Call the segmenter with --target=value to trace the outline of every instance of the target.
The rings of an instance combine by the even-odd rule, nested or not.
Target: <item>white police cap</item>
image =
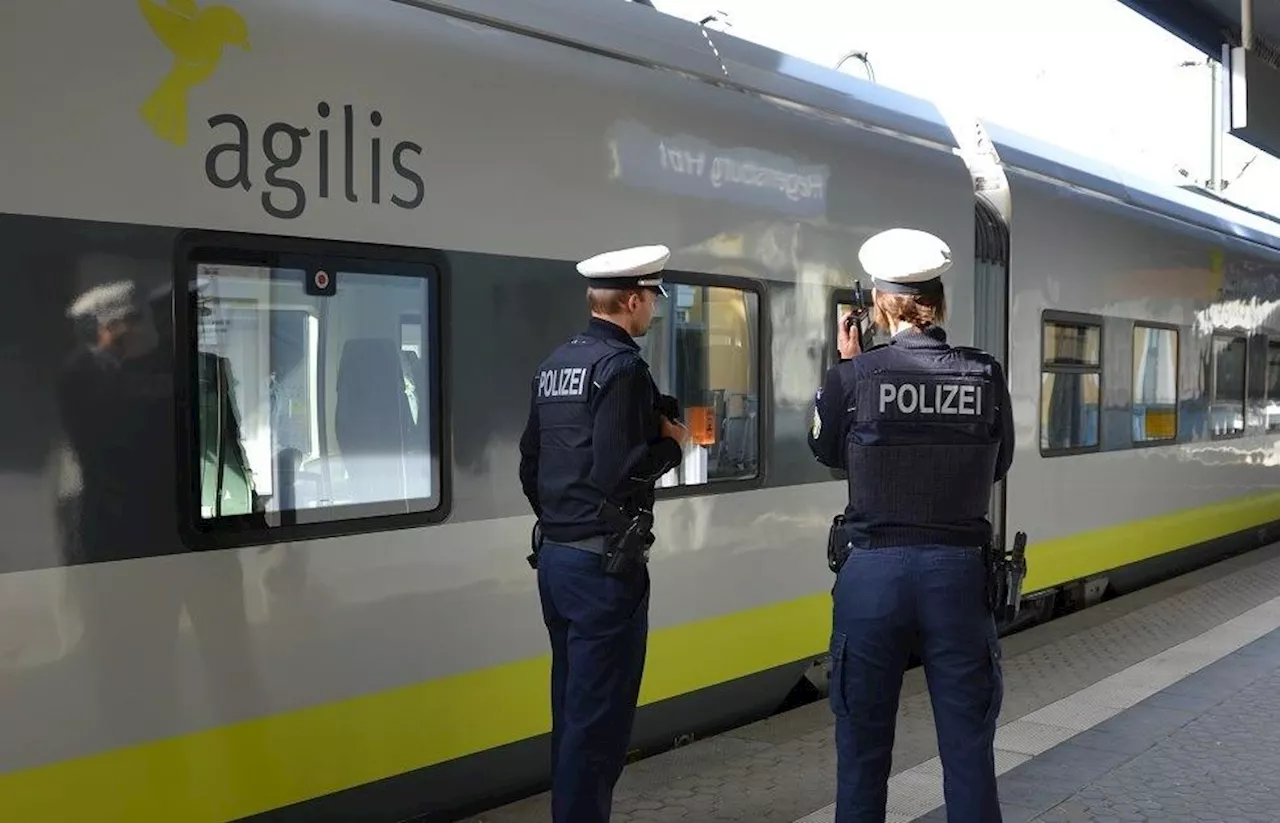
[[[941,291],[941,277],[952,265],[951,250],[945,242],[930,233],[913,229],[895,228],[878,233],[866,241],[860,249],[858,256],[863,269],[872,277],[874,288],[885,293],[918,294]]]
[[[76,320],[94,320],[101,324],[123,319],[138,312],[139,308],[136,285],[131,281],[118,281],[89,289],[76,299],[67,310],[67,316]]]
[[[661,274],[672,252],[664,245],[650,245],[624,249],[600,254],[583,261],[577,265],[578,272],[590,281],[591,286],[602,288],[653,288],[666,297]]]

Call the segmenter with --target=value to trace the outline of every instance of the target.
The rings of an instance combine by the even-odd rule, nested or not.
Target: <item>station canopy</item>
[[[1247,4],[1239,0],[1119,0],[1123,3],[1215,59],[1221,59],[1223,45],[1242,46],[1242,12],[1245,5],[1252,5],[1253,50],[1269,64],[1280,69],[1280,3],[1275,0],[1255,0]]]

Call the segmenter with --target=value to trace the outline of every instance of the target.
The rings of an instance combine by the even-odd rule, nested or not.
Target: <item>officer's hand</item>
[[[842,359],[849,359],[861,353],[858,323],[853,319],[854,315],[851,311],[839,319],[837,331],[837,348]]]
[[[662,416],[661,421],[661,435],[675,440],[681,445],[682,449],[687,449],[691,442],[691,434],[688,428],[682,424],[674,423],[666,416]]]

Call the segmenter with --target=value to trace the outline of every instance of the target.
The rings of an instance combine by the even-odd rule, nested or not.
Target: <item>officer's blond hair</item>
[[[592,313],[606,315],[615,315],[622,312],[631,295],[635,294],[643,296],[640,288],[621,289],[594,287],[588,287],[586,291],[586,298],[589,309]]]
[[[891,333],[895,322],[905,322],[918,328],[941,324],[946,320],[946,303],[944,293],[940,290],[934,293],[920,294],[904,294],[888,293],[877,291],[874,297],[873,322],[882,329]]]

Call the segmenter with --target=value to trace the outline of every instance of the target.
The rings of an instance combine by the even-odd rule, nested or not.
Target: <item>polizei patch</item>
[[[874,419],[931,422],[973,423],[993,420],[993,385],[982,377],[955,375],[933,375],[926,374],[877,375],[859,385],[859,419]]]
[[[549,369],[541,371],[538,378],[538,397],[546,399],[556,399],[581,398],[585,396],[587,387],[587,369],[582,367],[569,367],[571,368]]]
[[[931,414],[981,416],[983,386],[979,385],[950,383],[919,384],[905,383],[880,383],[879,388],[879,410],[882,415],[893,405],[900,414]]]

